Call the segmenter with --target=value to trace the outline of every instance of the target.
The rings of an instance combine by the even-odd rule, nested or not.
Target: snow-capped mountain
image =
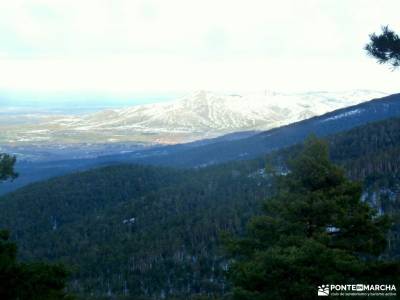
[[[91,143],[122,142],[164,143],[177,143],[218,136],[232,132],[254,130],[265,130],[295,122],[338,109],[383,96],[388,95],[381,92],[363,90],[333,93],[327,92],[314,92],[290,94],[267,92],[242,95],[225,95],[204,91],[199,91],[177,100],[168,102],[134,106],[127,108],[106,110],[82,116],[67,116],[55,118],[27,127],[19,127],[17,135],[11,135],[15,142],[21,141],[52,142],[87,142]]]

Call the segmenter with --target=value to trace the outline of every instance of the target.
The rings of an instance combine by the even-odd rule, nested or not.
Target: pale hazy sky
[[[379,65],[365,54],[363,48],[371,32],[380,31],[380,27],[387,24],[400,32],[399,12],[400,1],[396,0],[234,0],[72,0],[13,0],[0,2],[0,91],[15,91],[31,93],[107,93],[112,95],[138,93],[144,94],[183,93],[199,89],[205,89],[220,92],[238,92],[267,90],[288,91],[369,89],[393,92],[399,92],[400,71],[392,71],[386,66]]]

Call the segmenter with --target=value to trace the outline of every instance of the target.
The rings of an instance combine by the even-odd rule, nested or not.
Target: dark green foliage
[[[20,249],[19,256],[25,261],[37,260],[62,261],[73,268],[69,288],[75,291],[85,300],[104,299],[161,299],[163,295],[168,299],[190,299],[194,295],[207,299],[228,292],[230,287],[223,277],[227,263],[220,249],[220,231],[226,231],[235,235],[243,234],[245,225],[251,217],[260,213],[262,204],[266,197],[274,192],[273,177],[270,173],[263,173],[267,159],[269,172],[278,174],[287,172],[289,168],[288,162],[300,152],[301,147],[296,146],[275,152],[256,160],[235,162],[194,170],[177,170],[165,168],[138,166],[115,166],[69,175],[28,186],[0,199],[0,227],[9,228]],[[400,211],[400,190],[398,186],[400,170],[400,119],[392,119],[358,128],[329,138],[332,159],[346,169],[346,174],[352,178],[364,181],[364,196],[368,203],[390,216]],[[388,248],[384,256],[396,257],[400,254],[399,239],[400,225],[391,230]],[[313,244],[305,245],[314,251],[320,249]],[[123,223],[134,216],[135,223]]]
[[[352,179],[363,180],[375,174],[385,175],[391,175],[400,174],[400,118],[370,124],[335,136],[330,139],[331,151],[331,155],[333,160],[345,166],[348,171],[348,174]]]
[[[3,199],[0,210],[1,219],[8,227],[13,228],[14,235],[22,249],[21,255],[25,259],[46,258],[50,260],[60,259],[69,265],[76,266],[71,286],[74,290],[85,295],[103,296],[109,294],[118,296],[153,297],[178,294],[189,300],[188,294],[220,294],[224,291],[222,266],[224,262],[219,253],[218,240],[220,229],[239,232],[249,217],[258,210],[257,201],[265,197],[265,179],[247,177],[257,166],[256,162],[235,168],[224,166],[212,168],[208,170],[187,171],[141,166],[124,166],[110,167],[72,175],[27,187]]]
[[[327,144],[315,138],[311,138],[306,141],[304,148],[296,158],[289,162],[290,173],[279,178],[277,194],[265,203],[263,215],[253,218],[249,224],[246,238],[228,240],[227,245],[234,260],[229,270],[228,275],[233,284],[233,299],[241,300],[292,299],[312,299],[316,294],[317,286],[323,284],[349,284],[363,282],[374,282],[378,279],[382,282],[394,284],[400,274],[400,264],[378,262],[378,256],[386,247],[386,234],[390,224],[387,216],[380,216],[366,203],[361,201],[362,190],[360,184],[347,180],[342,169],[332,164],[329,159]]]
[[[382,33],[378,35],[374,33],[370,35],[370,42],[364,47],[368,54],[377,59],[378,63],[382,64],[389,63],[393,68],[397,68],[400,64],[400,39],[398,35],[387,26],[383,26],[382,29]]]
[[[19,263],[17,260],[17,248],[15,244],[9,240],[9,233],[5,230],[0,230],[0,299],[5,300],[50,300],[73,299],[65,293],[65,285],[67,281],[67,271],[63,265],[50,265],[43,263]],[[14,171],[15,158],[6,154],[0,154],[0,180],[2,181],[10,178],[14,179],[18,176]]]
[[[10,179],[14,179],[19,175],[14,171],[14,167],[16,160],[15,156],[11,156],[7,154],[3,153],[0,153],[0,182],[6,180]]]
[[[5,300],[49,300],[72,299],[64,292],[65,288],[65,283],[67,279],[67,272],[62,265],[50,265],[42,263],[19,263],[16,259],[16,254],[17,250],[15,244],[9,241],[9,235],[7,231],[2,230],[0,233],[0,299]]]

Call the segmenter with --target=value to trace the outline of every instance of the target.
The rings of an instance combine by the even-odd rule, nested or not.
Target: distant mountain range
[[[393,95],[369,101],[356,105],[340,109],[321,115],[280,127],[269,130],[246,137],[238,139],[225,139],[222,137],[214,139],[203,145],[198,145],[194,147],[190,144],[178,145],[128,153],[125,155],[118,155],[107,157],[108,161],[131,161],[149,164],[185,167],[201,167],[233,160],[241,160],[253,158],[281,148],[289,146],[302,141],[310,134],[314,134],[318,136],[327,136],[341,132],[372,122],[383,120],[394,117],[400,117],[400,94]]]
[[[8,124],[0,119],[0,129],[2,133],[0,137],[0,145],[17,146],[34,146],[60,149],[60,145],[66,145],[124,143],[135,143],[140,145],[171,144],[188,142],[208,138],[212,138],[234,132],[267,130],[323,114],[341,108],[357,104],[371,99],[385,96],[385,93],[365,90],[352,91],[335,93],[325,92],[314,92],[291,94],[268,92],[244,95],[220,95],[205,91],[199,91],[175,101],[142,105],[118,109],[110,109],[83,115],[41,115],[39,119],[28,116],[28,120],[23,121],[24,115],[17,116],[18,123]]]
[[[108,110],[72,120],[56,120],[51,123],[77,131],[96,131],[121,133],[121,137],[117,133],[114,139],[120,141],[130,133],[139,133],[154,135],[153,142],[164,143],[185,142],[200,138],[216,136],[232,132],[248,130],[265,130],[291,123],[334,110],[385,95],[384,93],[369,91],[356,91],[340,93],[314,92],[299,94],[286,94],[270,93],[247,95],[219,95],[204,91],[199,91],[186,97],[172,102],[143,105],[116,110]]]
[[[187,145],[175,150],[175,159],[170,160],[170,165],[179,162],[179,158],[188,165],[192,154],[192,165],[201,161],[213,160],[219,162],[246,157],[238,155],[246,150],[250,155],[258,155],[258,159],[234,161],[193,170],[137,165],[110,166],[73,174],[30,185],[0,198],[0,228],[9,228],[19,248],[19,256],[25,260],[61,261],[70,266],[71,274],[69,289],[78,294],[79,299],[106,299],[121,300],[132,299],[153,300],[224,299],[213,295],[222,295],[230,289],[224,278],[228,263],[221,248],[221,231],[241,235],[250,217],[259,214],[266,198],[274,194],[273,181],[269,169],[280,175],[288,170],[287,162],[298,153],[299,145],[268,153],[272,148],[293,143],[309,132],[323,135],[351,127],[358,127],[329,137],[330,153],[335,163],[344,167],[348,176],[363,183],[362,199],[382,213],[390,215],[394,225],[388,235],[389,245],[381,258],[400,259],[400,134],[400,118],[389,118],[400,115],[400,95],[395,95],[335,112],[230,143],[218,141],[204,146],[207,152],[194,145]],[[171,157],[172,145],[165,155],[165,164]],[[43,174],[55,169],[49,166],[38,171]],[[65,166],[71,166],[74,161],[65,161]]]
[[[80,170],[106,165],[124,163],[134,163],[183,167],[194,167],[199,168],[234,160],[244,160],[263,155],[274,150],[289,146],[302,141],[308,135],[313,133],[319,136],[325,136],[345,131],[371,122],[383,120],[394,117],[400,117],[400,94],[397,94],[366,102],[353,106],[344,108],[322,115],[259,133],[253,131],[237,132],[215,138],[188,143],[164,146],[160,145],[149,149],[128,147],[121,153],[81,159],[66,159],[55,161],[18,161],[18,167],[21,177],[13,183],[3,183],[0,189],[0,194],[10,191],[32,182]]]

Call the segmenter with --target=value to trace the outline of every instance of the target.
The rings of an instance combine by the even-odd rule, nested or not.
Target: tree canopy
[[[0,182],[9,179],[14,179],[19,175],[14,171],[14,167],[16,160],[15,156],[10,156],[9,154],[1,153],[0,154]]]
[[[20,300],[49,300],[72,299],[64,292],[66,279],[68,274],[63,265],[51,265],[44,263],[19,263],[16,258],[17,252],[17,248],[15,244],[9,240],[9,233],[4,230],[0,230],[0,299],[9,300],[19,299]]]
[[[383,64],[390,64],[393,68],[397,68],[400,64],[400,37],[392,30],[388,26],[384,26],[382,29],[382,33],[378,34],[374,33],[370,35],[370,42],[364,47],[368,54],[377,59],[378,63]]]
[[[17,247],[15,243],[10,240],[10,233],[6,230],[0,230],[0,299],[7,300],[49,300],[72,299],[65,292],[65,287],[68,273],[63,265],[51,265],[44,263],[35,262],[31,263],[21,263],[17,261]],[[0,154],[0,181],[17,178],[14,168],[16,158],[7,154]]]
[[[309,138],[305,143],[304,148],[300,154],[289,163],[290,173],[277,178],[277,190],[275,195],[266,201],[263,214],[253,218],[249,224],[246,237],[236,239],[228,239],[226,244],[233,261],[227,274],[233,285],[233,298],[238,300],[295,299],[311,299],[315,297],[319,284],[349,284],[363,282],[393,282],[400,270],[398,264],[378,260],[379,255],[386,247],[386,233],[390,225],[389,217],[379,215],[366,203],[361,201],[361,187],[359,183],[348,180],[345,176],[343,170],[330,162],[326,143],[315,138]]]
[[[287,162],[299,154],[303,145],[296,145],[263,156],[253,160],[244,160],[210,166],[205,168],[181,170],[137,165],[118,165],[72,174],[33,184],[0,198],[0,228],[10,228],[18,241],[18,256],[22,261],[42,260],[55,262],[60,260],[68,266],[72,266],[69,289],[81,299],[153,299],[190,299],[195,295],[208,299],[231,293],[231,289],[224,276],[227,260],[222,257],[219,234],[222,230],[236,236],[242,236],[249,218],[262,213],[261,206],[268,194],[272,196],[277,187],[272,174],[283,174],[288,171]],[[381,213],[392,216],[397,225],[390,230],[388,247],[380,260],[386,257],[399,260],[400,256],[400,184],[400,118],[393,118],[355,128],[328,138],[330,157],[335,163],[344,167],[349,178],[363,181],[363,199]],[[377,282],[369,278],[365,283]],[[135,218],[134,223],[129,222],[131,217]],[[266,161],[269,166],[265,172]]]

